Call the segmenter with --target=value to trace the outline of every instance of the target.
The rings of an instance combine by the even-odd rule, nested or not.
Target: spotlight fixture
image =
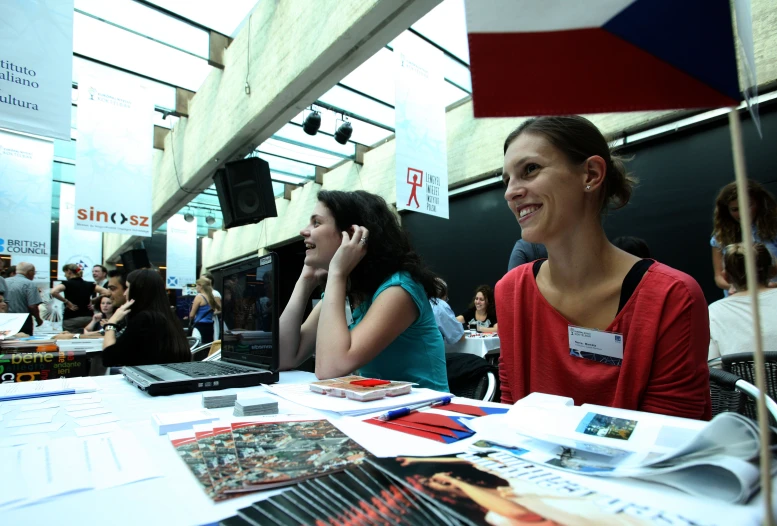
[[[321,116],[319,111],[312,110],[306,117],[302,125],[304,132],[311,136],[316,135],[320,127],[321,123]]]
[[[216,220],[214,219],[216,218],[211,215],[208,215],[205,220],[208,225],[212,225],[214,224]]]
[[[184,217],[185,221],[190,222],[194,221],[195,218],[194,215],[189,212],[188,212],[184,214]]]
[[[337,142],[343,145],[347,144],[347,143],[351,136],[353,131],[352,125],[349,121],[343,120],[339,127],[335,131],[334,137]]]

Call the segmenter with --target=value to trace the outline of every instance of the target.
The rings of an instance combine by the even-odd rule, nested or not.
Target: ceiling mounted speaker
[[[255,157],[226,163],[224,168],[217,171],[214,177],[214,181],[223,215],[225,229],[248,224],[256,223],[268,217],[277,217],[277,212],[269,165],[265,160]]]

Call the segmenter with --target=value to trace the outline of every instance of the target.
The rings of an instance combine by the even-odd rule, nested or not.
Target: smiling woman
[[[624,165],[610,150],[599,130],[589,120],[575,116],[529,119],[509,135],[504,146],[505,197],[521,228],[521,237],[529,242],[545,244],[549,258],[512,269],[496,286],[496,302],[501,346],[500,369],[502,401],[510,404],[535,391],[572,397],[576,403],[590,403],[709,420],[711,409],[706,358],[709,336],[707,307],[699,285],[689,276],[651,259],[640,259],[613,246],[607,239],[601,221],[606,210],[627,205],[634,181],[626,172]]]

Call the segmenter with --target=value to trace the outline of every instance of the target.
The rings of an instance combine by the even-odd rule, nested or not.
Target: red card
[[[375,419],[369,419],[364,421],[365,422],[385,428],[421,437],[445,443],[449,443],[439,434],[420,430],[408,427],[397,425],[393,422],[388,422]]]
[[[441,434],[455,438],[459,438],[453,430],[441,427],[420,423],[406,421],[399,417],[398,419],[390,420],[390,423],[396,426],[400,426],[419,430],[437,434]]]
[[[376,386],[390,384],[391,381],[376,379],[365,379],[361,380],[350,381],[351,384],[363,387],[374,387]]]
[[[434,413],[424,412],[413,412],[408,415],[393,420],[393,422],[403,421],[404,422],[410,422],[428,425],[465,432],[471,432],[471,430],[465,427],[449,416]],[[440,407],[444,409],[445,405]]]

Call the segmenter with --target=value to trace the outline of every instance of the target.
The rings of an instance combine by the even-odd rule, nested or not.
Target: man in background
[[[16,265],[16,275],[5,280],[7,291],[6,299],[9,313],[27,313],[31,314],[22,327],[21,332],[31,335],[33,334],[33,318],[36,320],[37,326],[42,325],[43,321],[40,316],[39,309],[39,305],[43,302],[37,287],[33,282],[35,275],[35,267],[30,263],[22,262]]]
[[[448,298],[448,289],[445,281],[438,277],[437,281],[440,286],[441,290],[439,297],[430,299],[435,319],[444,341],[447,344],[454,344],[464,339],[464,329],[462,323],[457,320],[455,315],[447,302]]]
[[[516,243],[510,256],[508,266],[508,272],[518,266],[540,259],[547,258],[548,254],[546,249],[543,244],[525,242],[523,239],[519,239]]]
[[[92,274],[95,284],[102,287],[107,288],[106,285],[108,281],[108,270],[103,266],[98,264],[93,266],[92,270]]]

